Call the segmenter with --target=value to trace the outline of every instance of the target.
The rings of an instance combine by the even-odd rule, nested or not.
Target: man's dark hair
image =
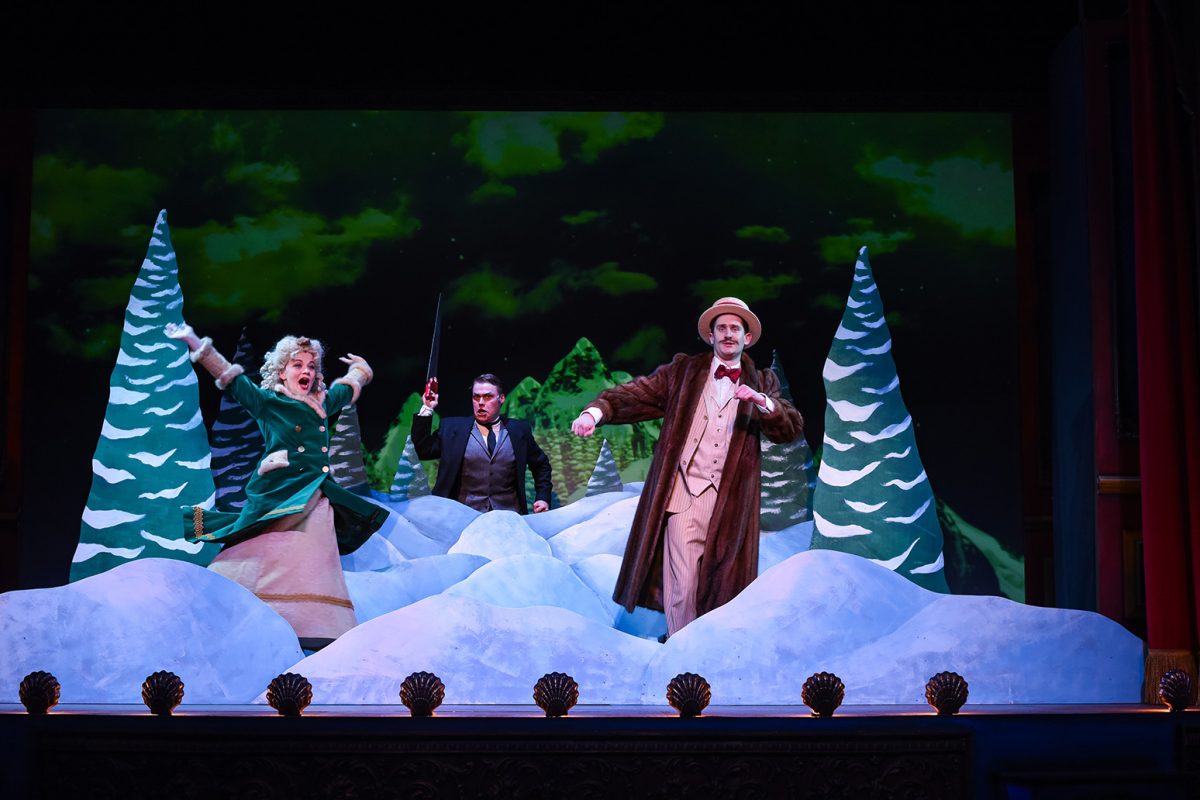
[[[749,332],[749,326],[747,320],[739,314],[732,312],[723,312],[713,317],[713,318],[710,322],[710,334],[715,334],[715,325],[718,317],[727,314],[732,314],[738,317],[741,322],[745,332]]]
[[[483,373],[472,380],[472,391],[475,384],[480,383],[489,383],[496,387],[498,395],[506,395],[502,381],[495,374],[489,373]]]

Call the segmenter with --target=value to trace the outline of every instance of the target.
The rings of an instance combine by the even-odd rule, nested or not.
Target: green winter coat
[[[323,406],[326,416],[323,420],[310,406],[277,392],[260,388],[244,375],[239,375],[226,389],[257,422],[265,441],[265,454],[245,487],[246,502],[240,513],[204,510],[198,507],[185,508],[185,537],[188,541],[219,542],[229,545],[253,537],[278,518],[302,511],[317,489],[323,493],[332,506],[339,551],[343,555],[356,549],[385,522],[388,511],[339,486],[333,479],[328,454],[330,438],[337,416],[352,399],[352,388],[344,384],[335,384],[327,390]]]

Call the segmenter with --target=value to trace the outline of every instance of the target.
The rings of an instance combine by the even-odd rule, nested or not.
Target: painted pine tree
[[[336,418],[334,430],[330,438],[329,453],[331,472],[336,483],[349,491],[364,495],[369,494],[368,478],[364,460],[358,412],[355,405],[349,405]]]
[[[158,215],[144,260],[131,289],[116,364],[111,375],[109,401],[92,463],[93,481],[83,514],[79,544],[73,557],[71,581],[91,576],[136,558],[167,557],[207,564],[219,549],[216,545],[185,542],[181,507],[195,504],[211,509],[215,503],[215,487],[210,469],[211,453],[199,405],[198,379],[184,343],[166,338],[162,328],[168,323],[183,324],[183,301],[175,252],[170,237],[165,210]]]
[[[760,526],[762,531],[777,531],[812,519],[812,499],[816,481],[813,455],[804,435],[792,443],[777,444],[763,438],[761,444],[761,481]],[[780,381],[781,396],[790,401],[794,401],[776,351],[770,367]]]
[[[417,455],[410,435],[406,440],[403,452],[399,460],[392,484],[389,490],[389,497],[393,500],[408,500],[421,496],[431,495],[431,490],[428,478],[422,464]]]
[[[264,453],[264,441],[257,423],[229,392],[222,392],[218,414],[211,431],[212,447],[212,473],[216,488],[216,506],[222,510],[240,511],[245,503],[245,486]],[[248,376],[257,376],[258,368],[248,336],[243,328],[236,347],[233,362],[243,367]]]
[[[587,482],[586,497],[607,492],[619,492],[623,490],[623,484],[618,471],[617,465],[607,439],[604,439],[591,476]]]
[[[865,247],[860,250],[847,305],[823,369],[827,403],[822,457],[814,500],[815,530],[811,547],[842,550],[868,558],[929,589],[948,593],[944,570],[943,539],[931,486],[918,454],[912,419],[902,399],[882,302]]]
[[[382,491],[388,491],[394,474],[394,469],[403,454],[410,433],[412,417],[422,408],[421,395],[414,392],[409,395],[391,424],[385,436],[383,447],[375,453],[368,470],[369,481],[372,487]],[[438,428],[438,415],[435,411],[433,423],[433,430]]]

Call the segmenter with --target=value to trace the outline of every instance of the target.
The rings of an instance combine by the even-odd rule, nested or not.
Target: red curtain
[[[1129,18],[1134,197],[1134,218],[1142,517],[1149,654],[1144,699],[1153,702],[1161,672],[1174,667],[1187,668],[1195,678],[1195,653],[1200,636],[1196,621],[1200,618],[1200,361],[1198,357],[1195,136],[1194,121],[1184,112],[1185,85],[1180,82],[1167,31],[1152,0],[1132,0]]]

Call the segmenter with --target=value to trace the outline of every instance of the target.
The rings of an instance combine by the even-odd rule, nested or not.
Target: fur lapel
[[[322,419],[326,419],[326,413],[323,405],[327,393],[323,390],[305,395],[296,394],[288,390],[286,386],[281,382],[275,384],[274,391],[284,396],[307,405]]]

